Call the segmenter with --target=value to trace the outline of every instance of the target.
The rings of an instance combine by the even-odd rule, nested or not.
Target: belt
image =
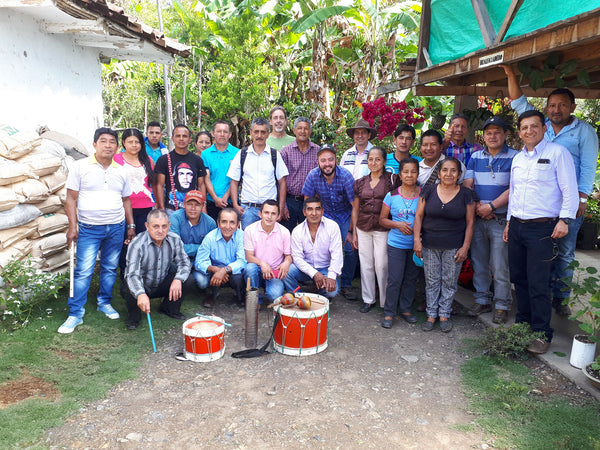
[[[522,219],[512,216],[511,221],[513,219],[521,223],[540,223],[553,222],[558,220],[558,218],[554,217],[555,218],[546,217],[530,219]]]
[[[246,202],[241,204],[244,206],[245,205],[251,207],[261,208],[263,204],[261,203],[256,203]]]
[[[304,196],[302,195],[292,195],[288,193],[287,196],[287,198],[289,198],[293,199],[297,201],[304,201]]]
[[[485,219],[478,216],[475,218],[478,220],[488,221],[493,220],[506,220],[506,213],[502,214],[495,214],[495,218]]]

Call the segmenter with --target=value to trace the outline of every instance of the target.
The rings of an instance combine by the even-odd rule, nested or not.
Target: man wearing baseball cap
[[[474,152],[469,160],[463,185],[474,190],[480,199],[476,207],[476,219],[474,233],[471,244],[471,260],[474,272],[473,282],[476,290],[474,294],[475,304],[469,314],[475,316],[492,310],[492,293],[490,289],[493,276],[494,287],[493,294],[495,305],[492,319],[494,323],[505,323],[512,304],[511,286],[508,261],[508,247],[501,237],[506,223],[506,216],[512,160],[519,152],[506,144],[506,137],[511,129],[501,116],[495,116],[486,120],[483,129],[485,148]]]
[[[184,200],[183,208],[176,211],[171,215],[171,231],[178,235],[183,242],[185,251],[189,258],[192,266],[192,274],[199,289],[204,289],[208,286],[205,282],[205,277],[200,277],[197,271],[193,269],[196,255],[199,247],[206,235],[212,230],[217,228],[215,220],[206,214],[202,212],[205,202],[205,198],[201,191],[193,190],[187,193]]]
[[[354,180],[352,173],[337,164],[334,146],[324,145],[317,154],[318,167],[309,172],[304,184],[302,192],[305,198],[318,196],[322,202],[323,216],[336,222],[340,229],[341,237],[344,248],[344,261],[341,276],[341,293],[349,300],[357,300],[356,294],[352,292],[351,285],[356,265],[356,259],[353,250],[347,237],[349,232],[352,208],[352,202],[354,198]]]

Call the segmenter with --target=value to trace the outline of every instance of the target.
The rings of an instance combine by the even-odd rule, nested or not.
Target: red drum
[[[211,320],[197,317],[184,321],[183,328],[185,357],[190,361],[201,362],[208,362],[216,360],[222,357],[225,351],[224,336],[224,327],[223,323],[219,322],[220,318],[214,317],[218,320]]]
[[[273,335],[274,349],[279,352],[287,355],[298,356],[312,355],[324,351],[328,345],[328,322],[329,302],[326,297],[315,294],[302,294],[310,297],[312,303],[310,309],[300,309],[295,306],[286,308],[278,304],[274,309],[274,313],[280,317]]]

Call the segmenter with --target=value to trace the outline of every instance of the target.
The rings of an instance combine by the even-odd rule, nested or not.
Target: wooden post
[[[183,86],[182,97],[182,117],[183,123],[187,125],[186,101],[187,78],[187,71],[185,71],[184,74]]]
[[[167,131],[169,143],[168,148],[171,150],[173,147],[172,139],[173,123],[172,113],[173,113],[172,105],[171,92],[170,81],[168,75],[168,66],[163,63],[163,78],[165,93],[165,103],[167,126]],[[163,34],[163,25],[161,9],[160,5],[159,0],[156,0],[160,30]]]
[[[198,64],[198,118],[197,123],[199,131],[201,129],[202,111],[202,75],[203,61],[201,57]]]

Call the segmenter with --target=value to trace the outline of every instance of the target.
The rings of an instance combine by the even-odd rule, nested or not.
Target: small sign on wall
[[[479,59],[479,68],[481,68],[497,64],[502,63],[504,58],[504,51],[503,51],[492,54],[484,56]]]

